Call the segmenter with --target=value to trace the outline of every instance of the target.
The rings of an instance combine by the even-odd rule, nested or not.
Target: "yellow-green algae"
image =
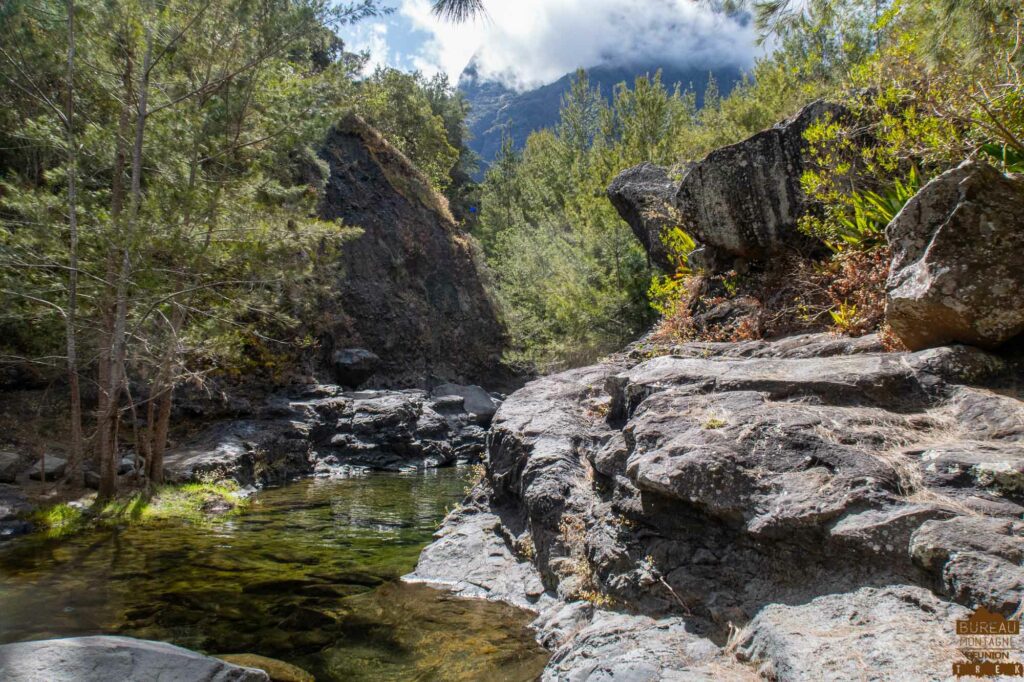
[[[72,504],[64,502],[41,506],[28,516],[35,530],[48,538],[61,538],[98,526],[105,526],[141,524],[158,521],[178,520],[196,524],[212,522],[240,512],[248,502],[234,481],[215,481],[160,486],[154,493],[138,492],[121,496],[105,502],[96,502],[94,495]]]

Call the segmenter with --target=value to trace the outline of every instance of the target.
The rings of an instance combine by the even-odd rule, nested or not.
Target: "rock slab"
[[[269,676],[261,670],[241,667],[166,643],[112,636],[93,636],[17,643],[0,646],[0,678],[6,682],[109,682],[113,680],[141,682],[269,682]]]

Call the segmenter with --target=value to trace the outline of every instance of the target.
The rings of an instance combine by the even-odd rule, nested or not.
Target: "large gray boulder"
[[[431,393],[436,398],[448,396],[457,396],[462,398],[464,410],[475,417],[481,424],[489,424],[498,408],[498,404],[485,390],[478,386],[454,384],[449,383],[438,386]]]
[[[140,682],[269,682],[269,676],[261,670],[241,667],[166,643],[114,636],[92,636],[16,643],[0,646],[0,678],[6,682],[109,682],[115,680]]]
[[[846,110],[840,106],[819,100],[807,106],[793,118],[738,143],[717,149],[688,169],[682,177],[676,197],[676,207],[683,218],[683,227],[698,241],[714,250],[747,259],[760,260],[795,246],[809,246],[809,240],[797,230],[797,220],[806,213],[807,204],[800,180],[804,170],[807,145],[803,135],[810,126],[824,118],[841,116]]]
[[[669,252],[662,238],[664,231],[678,225],[678,218],[675,212],[675,196],[679,186],[678,179],[672,179],[672,170],[647,162],[622,171],[612,182],[606,191],[610,201],[630,227],[646,251],[651,262],[667,273],[674,273],[678,264]]]
[[[40,476],[44,476],[47,481],[55,480],[63,476],[66,468],[67,461],[63,458],[47,453],[41,467],[38,461],[33,463],[29,476],[33,480],[40,480]]]
[[[888,297],[886,317],[895,334],[912,350],[954,342],[967,343],[992,349],[1024,332],[1024,306],[1021,301],[1024,279],[1021,257],[1024,252],[1024,177],[1005,175],[983,162],[969,161],[933,179],[912,198],[887,228],[886,237],[894,253],[887,287]]]
[[[806,167],[804,134],[811,125],[825,118],[839,118],[847,112],[839,105],[818,101],[807,106],[794,117],[738,143],[717,149],[701,161],[670,169],[647,163],[625,170],[616,177],[608,188],[609,198],[646,250],[652,262],[668,272],[674,272],[677,266],[661,239],[666,229],[680,226],[701,245],[690,258],[690,266],[714,272],[723,272],[736,266],[736,260],[764,260],[778,253],[793,249],[812,250],[818,246],[797,230],[797,222],[809,208],[800,181]]]

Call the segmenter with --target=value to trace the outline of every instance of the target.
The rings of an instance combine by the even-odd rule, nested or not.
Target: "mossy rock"
[[[262,670],[267,673],[272,682],[316,682],[313,675],[299,667],[276,659],[254,654],[243,653],[216,656],[218,658],[234,665]]]

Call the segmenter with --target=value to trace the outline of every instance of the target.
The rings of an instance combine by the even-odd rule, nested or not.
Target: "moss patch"
[[[53,538],[65,537],[91,527],[135,525],[172,520],[181,520],[196,524],[207,523],[236,514],[246,506],[248,501],[240,492],[237,484],[232,481],[219,481],[160,486],[153,494],[137,493],[116,498],[101,504],[93,498],[91,507],[77,506],[61,503],[39,508],[30,514],[29,519],[38,532]]]

